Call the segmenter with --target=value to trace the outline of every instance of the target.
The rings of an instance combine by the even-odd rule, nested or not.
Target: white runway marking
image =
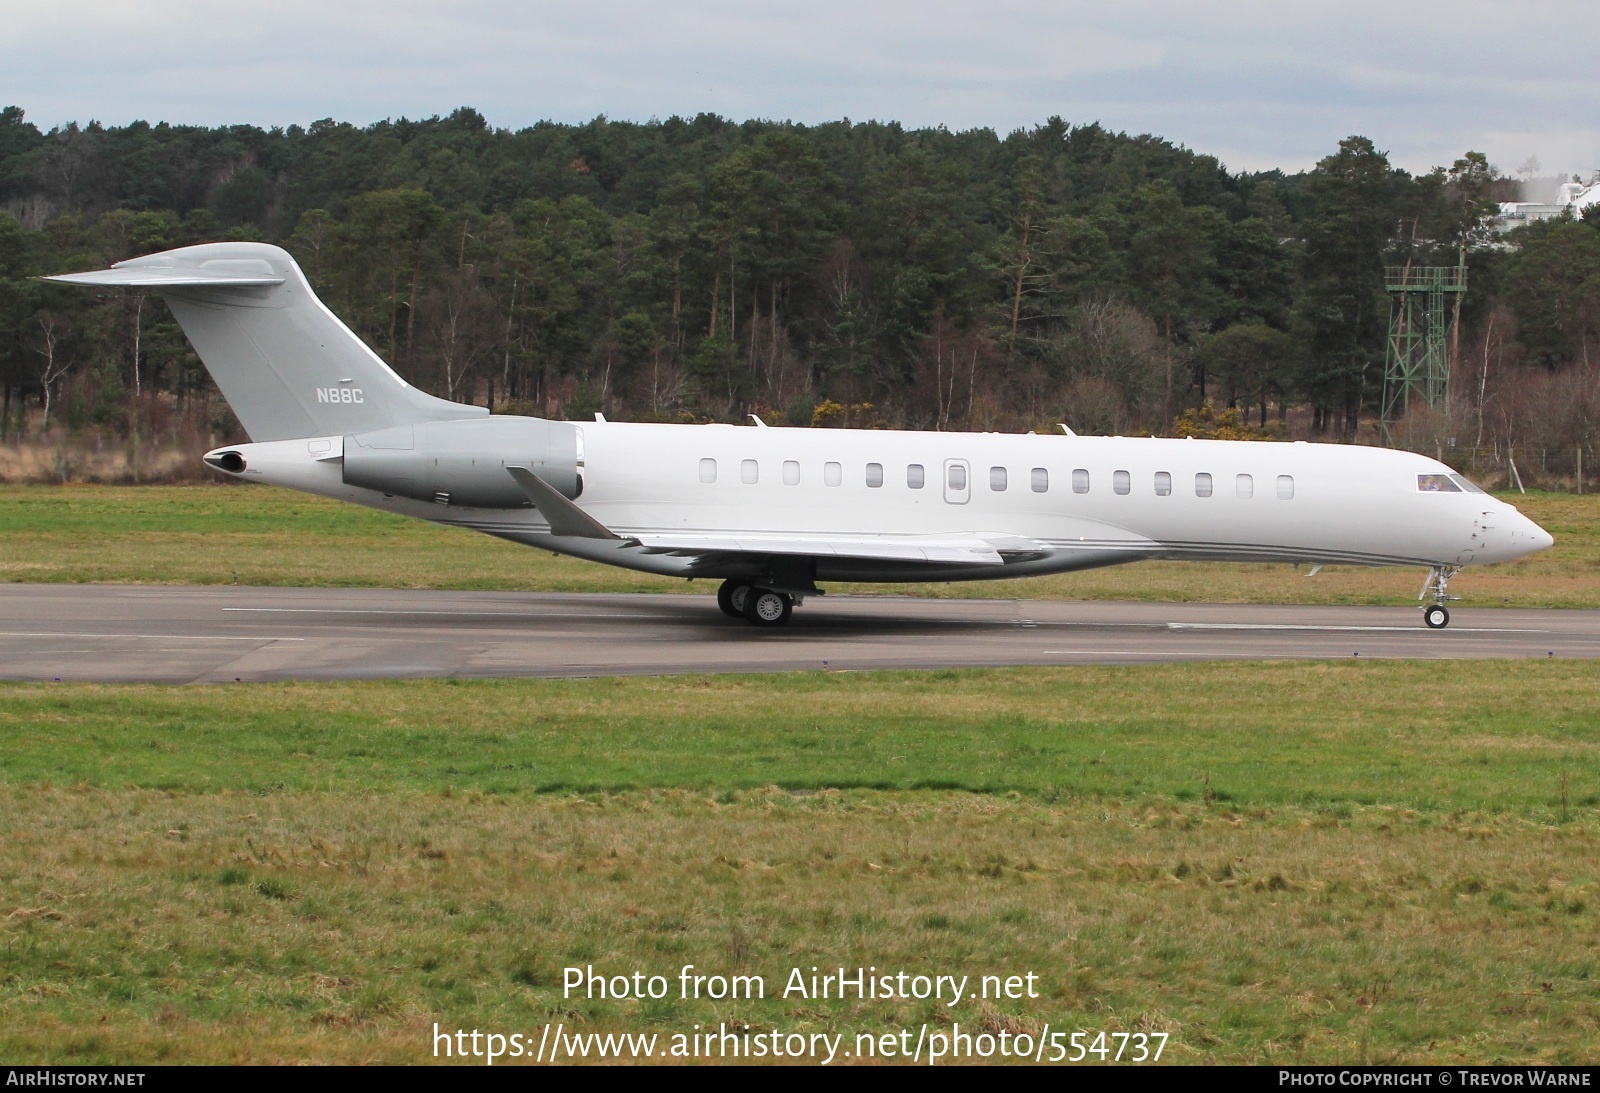
[[[1151,651],[1086,650],[1047,650],[1039,651],[1044,655],[1087,656],[1158,656],[1163,654]]]
[[[248,636],[202,635],[174,635],[131,633],[94,633],[74,632],[0,631],[0,637],[46,637],[120,640],[125,639],[195,641],[246,641],[259,642],[282,641],[306,641],[301,637]]]
[[[1367,626],[1345,625],[1224,623],[1180,623],[1168,622],[1167,628],[1173,630],[1254,630],[1277,631],[1345,631],[1368,632],[1429,633],[1425,627],[1411,626]],[[1457,633],[1549,633],[1550,631],[1538,629],[1494,628],[1477,628],[1455,627],[1442,632]]]
[[[675,616],[656,614],[632,614],[607,612],[602,610],[591,612],[551,612],[534,609],[525,612],[483,611],[466,608],[455,610],[411,609],[290,608],[284,607],[222,607],[223,612],[342,614],[359,615],[432,615],[531,618],[601,618],[610,619],[625,618],[640,619],[671,618]]]
[[[1095,650],[1058,650],[1040,650],[1042,655],[1085,656],[1117,656],[1167,658],[1171,653],[1158,650],[1130,651]],[[1256,652],[1221,652],[1206,655],[1207,659],[1224,659],[1231,658],[1257,660],[1290,659]],[[1328,658],[1344,655],[1329,653]]]

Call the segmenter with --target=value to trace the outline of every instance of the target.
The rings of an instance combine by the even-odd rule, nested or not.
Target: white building
[[[1495,227],[1502,233],[1525,224],[1569,214],[1578,219],[1583,219],[1590,208],[1600,204],[1600,172],[1595,172],[1587,182],[1580,181],[1576,175],[1560,187],[1557,201],[1553,203],[1527,202],[1504,202],[1500,204],[1500,218]]]

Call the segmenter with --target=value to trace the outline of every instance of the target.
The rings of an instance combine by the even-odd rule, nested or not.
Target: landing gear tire
[[[718,588],[717,601],[719,608],[726,616],[736,619],[745,619],[745,606],[751,587],[747,582],[727,580]]]
[[[754,625],[761,627],[775,627],[784,625],[790,618],[793,608],[793,599],[788,595],[770,590],[751,588],[743,604],[745,617]]]
[[[1424,609],[1424,622],[1429,629],[1442,629],[1449,625],[1450,615],[1448,608],[1444,605],[1447,600],[1455,600],[1460,598],[1446,594],[1448,585],[1452,578],[1460,572],[1461,566],[1434,565],[1430,569],[1429,574],[1418,597],[1419,600],[1430,598],[1434,601]]]

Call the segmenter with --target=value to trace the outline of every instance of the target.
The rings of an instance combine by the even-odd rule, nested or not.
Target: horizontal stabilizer
[[[89,286],[170,289],[186,287],[212,288],[244,288],[277,286],[285,283],[285,278],[276,274],[267,262],[255,260],[222,260],[203,263],[197,267],[167,267],[133,266],[73,274],[57,275],[43,278],[50,281]]]
[[[785,536],[762,534],[701,535],[646,535],[636,537],[642,546],[650,553],[689,555],[721,553],[823,557],[969,566],[1003,566],[1007,560],[1001,552],[1024,551],[1031,554],[1048,553],[1048,546],[1013,536],[979,537],[934,537],[912,536],[879,537],[813,536]]]

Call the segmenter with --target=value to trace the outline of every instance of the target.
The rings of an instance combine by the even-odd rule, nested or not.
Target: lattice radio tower
[[[1448,324],[1445,302],[1447,295],[1466,292],[1466,272],[1464,264],[1453,267],[1390,267],[1385,269],[1385,283],[1391,302],[1381,419],[1385,438],[1389,438],[1392,425],[1404,416],[1414,401],[1436,408],[1446,402],[1449,374],[1447,344]]]

